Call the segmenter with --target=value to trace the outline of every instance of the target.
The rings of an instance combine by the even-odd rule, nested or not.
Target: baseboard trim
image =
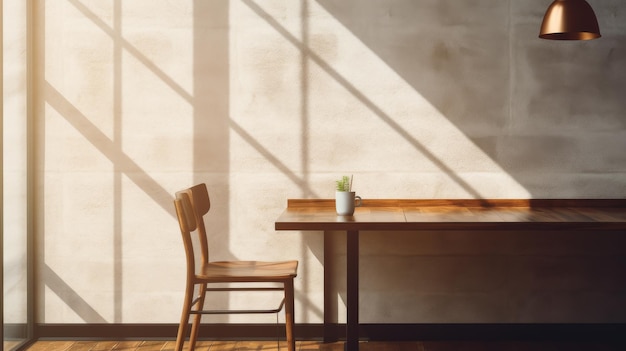
[[[70,338],[84,339],[176,339],[178,324],[38,324],[35,328],[35,334],[38,339]],[[199,338],[214,340],[274,340],[278,337],[284,339],[285,329],[283,325],[269,324],[215,324],[203,323],[199,331]],[[323,324],[318,324],[295,325],[295,332],[299,339],[312,340],[323,337]]]
[[[459,340],[524,340],[533,341],[537,340],[572,341],[613,341],[626,342],[626,324],[594,324],[363,324],[359,327],[362,340],[378,341]],[[37,324],[35,328],[35,336],[39,339],[175,339],[178,326],[174,324]],[[267,340],[284,339],[284,327],[273,324],[203,324],[199,333],[200,339],[213,340]],[[323,324],[299,324],[294,327],[297,340],[323,340],[325,331]],[[345,324],[332,324],[326,328],[326,340],[343,340]]]

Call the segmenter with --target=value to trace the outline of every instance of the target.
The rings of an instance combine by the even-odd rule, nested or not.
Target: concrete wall
[[[297,286],[297,323],[319,323],[322,319],[323,239],[319,233],[274,232],[273,223],[291,197],[332,198],[335,178],[353,173],[357,193],[365,198],[617,198],[626,197],[626,99],[626,3],[620,0],[590,1],[599,18],[603,39],[587,42],[553,42],[536,38],[548,1],[476,0],[399,0],[135,1],[37,0],[35,8],[35,107],[36,114],[38,323],[177,323],[183,294],[184,260],[171,197],[175,191],[199,182],[207,182],[214,206],[209,217],[214,259],[298,259],[301,263]],[[443,233],[370,233],[363,237],[363,322],[626,322],[624,272],[626,247],[613,245],[615,237],[580,236],[573,242],[564,234]],[[241,317],[206,321],[273,321],[266,318]],[[227,295],[224,303],[241,304],[246,298]],[[335,254],[341,262],[341,242],[337,241]]]

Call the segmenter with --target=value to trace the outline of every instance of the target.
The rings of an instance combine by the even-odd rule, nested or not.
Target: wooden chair
[[[209,195],[205,184],[199,184],[190,188],[177,192],[174,200],[178,219],[185,249],[187,270],[186,289],[181,318],[176,341],[176,351],[181,351],[186,337],[190,314],[194,316],[189,340],[190,350],[194,350],[202,314],[278,313],[285,307],[285,317],[286,337],[289,351],[295,351],[295,341],[293,332],[294,320],[294,279],[297,274],[298,261],[267,262],[253,261],[210,261],[206,232],[203,216],[208,213],[210,206]],[[218,291],[266,291],[269,290],[283,290],[284,298],[277,308],[265,310],[204,310],[205,297],[208,293]],[[192,232],[197,232],[199,238],[197,252],[201,252],[201,261],[197,270],[192,237]],[[209,288],[208,285],[214,283],[258,283],[250,287],[245,284],[238,287],[225,287]],[[268,286],[264,283],[279,283],[277,287]],[[194,299],[194,288],[198,286],[198,294]]]

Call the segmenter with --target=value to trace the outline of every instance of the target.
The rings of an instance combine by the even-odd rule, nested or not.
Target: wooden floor
[[[364,342],[360,344],[360,351],[625,351],[624,345],[617,345],[599,342],[590,343],[570,342],[498,342],[492,341],[486,342],[466,341],[432,342]],[[174,341],[54,341],[38,341],[29,347],[27,351],[165,351],[174,350]],[[281,340],[279,349],[276,341],[199,341],[196,346],[196,351],[286,351],[286,344]],[[298,341],[296,347],[297,351],[343,351],[343,342],[326,344],[315,341]]]

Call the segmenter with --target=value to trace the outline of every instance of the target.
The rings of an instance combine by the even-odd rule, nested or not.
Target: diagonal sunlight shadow
[[[82,3],[76,0],[69,0],[70,3],[104,32],[113,40],[120,40],[122,48],[128,52],[154,74],[159,78],[168,86],[189,103],[193,104],[194,97],[182,87],[173,79],[163,72],[162,70],[130,43],[122,38],[115,30],[108,25]]]
[[[315,197],[319,196],[309,187],[306,181],[300,178],[296,175],[284,164],[269,151],[266,149],[238,124],[230,118],[229,120],[229,125],[237,134],[255,149],[278,169],[282,172],[293,182],[301,188],[305,192]]]
[[[268,13],[251,0],[242,0],[245,4],[261,18],[263,19],[297,49],[306,55],[331,77],[342,86],[371,111],[387,124],[435,165],[445,173],[455,182],[475,198],[482,198],[481,194],[463,179],[451,168],[442,161],[411,135],[380,108],[370,100],[353,85],[320,57],[311,50],[297,38],[291,34],[277,21]]]
[[[121,41],[122,48],[128,52],[181,97],[191,105],[194,105],[194,96],[183,88],[173,79],[166,74],[157,66],[152,61],[146,57],[130,43],[122,38],[107,24],[88,8],[78,0],[68,0],[71,4],[87,18],[89,19],[112,39]],[[294,183],[302,188],[302,190],[311,194],[313,193],[307,184],[305,179],[297,176],[268,151],[264,148],[231,119],[229,119],[230,125],[238,128],[233,128],[238,134],[278,169],[287,175]]]
[[[97,149],[114,164],[118,164],[123,168],[131,170],[133,172],[124,172],[124,174],[166,211],[173,217],[176,217],[171,203],[172,199],[168,191],[152,178],[134,161],[127,155],[110,139],[84,115],[47,81],[45,81],[44,93],[46,102],[52,107]],[[139,178],[138,174],[145,176],[145,178]]]
[[[84,321],[88,323],[107,323],[106,319],[101,315],[80,296],[50,267],[44,263],[43,266],[43,275],[44,285],[48,287],[69,307]]]

